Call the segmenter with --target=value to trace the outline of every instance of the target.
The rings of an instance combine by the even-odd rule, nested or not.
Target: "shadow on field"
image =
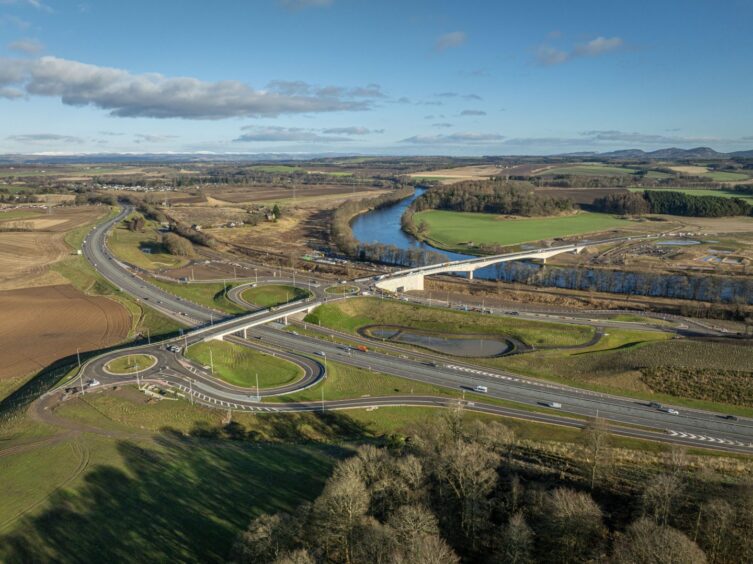
[[[115,447],[120,458],[111,465],[98,465],[90,469],[77,487],[56,492],[48,500],[47,509],[35,516],[21,518],[10,532],[0,538],[0,561],[5,562],[141,562],[149,561],[220,562],[225,560],[237,533],[246,526],[251,518],[263,512],[290,511],[302,501],[311,500],[319,494],[336,461],[347,453],[345,449],[315,445],[263,444],[201,438],[174,431],[167,431],[144,444],[120,440]],[[97,440],[84,435],[83,440],[92,440],[91,449],[96,457]]]

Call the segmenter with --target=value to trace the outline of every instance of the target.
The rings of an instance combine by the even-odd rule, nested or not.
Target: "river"
[[[634,272],[596,268],[565,268],[553,266],[543,266],[525,261],[503,263],[475,271],[474,278],[522,283],[541,286],[592,291],[711,301],[734,302],[738,300],[753,305],[753,277],[728,277],[699,274],[658,274],[647,272]],[[415,195],[392,205],[357,216],[351,225],[355,238],[364,243],[380,243],[404,249],[418,248],[441,252],[451,260],[472,259],[472,255],[443,251],[421,242],[402,231],[400,220],[407,207],[426,190],[417,188]]]

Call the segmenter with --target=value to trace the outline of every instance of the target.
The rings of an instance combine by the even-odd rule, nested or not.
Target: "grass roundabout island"
[[[146,354],[132,354],[130,355],[122,356],[108,362],[105,366],[106,371],[113,374],[132,374],[137,372],[146,370],[154,366],[158,362],[156,357]]]
[[[325,288],[325,293],[329,295],[346,295],[358,293],[359,289],[356,286],[344,284],[335,285]]]
[[[309,291],[295,286],[278,284],[261,284],[246,289],[241,293],[241,297],[244,301],[262,308],[268,308],[307,298],[312,295]]]
[[[291,362],[245,347],[231,343],[220,341],[216,341],[209,343],[200,343],[190,346],[185,355],[192,360],[204,366],[214,365],[214,376],[232,385],[245,388],[255,389],[257,384],[257,373],[259,389],[277,388],[298,381],[304,374],[302,368]]]

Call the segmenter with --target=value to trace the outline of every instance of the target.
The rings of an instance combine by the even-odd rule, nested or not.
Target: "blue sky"
[[[405,0],[260,0],[199,2],[190,0],[128,1],[0,0],[0,152],[338,152],[373,154],[544,154],[588,150],[708,146],[722,151],[753,148],[753,45],[749,31],[753,22],[753,0],[567,1],[512,2],[469,0],[464,2]]]

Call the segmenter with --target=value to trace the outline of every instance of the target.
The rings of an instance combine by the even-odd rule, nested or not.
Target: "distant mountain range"
[[[749,158],[753,157],[753,150],[749,150],[726,153],[718,152],[708,147],[699,147],[688,149],[675,148],[673,147],[648,152],[638,149],[630,149],[599,153],[595,152],[587,153],[589,152],[570,153],[562,156],[585,157],[591,156],[603,158],[626,159],[673,160],[714,159],[721,159],[738,157],[743,158]]]
[[[360,157],[365,155],[357,153],[225,153],[202,152],[186,153],[169,152],[164,153],[72,153],[0,154],[0,164],[24,164],[45,163],[54,164],[135,163],[243,162],[304,161],[332,158]],[[726,153],[718,152],[708,147],[685,149],[672,147],[648,152],[640,149],[629,149],[606,152],[574,152],[547,156],[551,158],[573,158],[586,159],[590,158],[622,160],[657,160],[672,161],[709,160],[735,158],[753,158],[753,149]],[[486,155],[486,159],[522,158],[527,156]],[[393,155],[394,158],[406,158],[410,155]],[[388,159],[391,155],[379,155]],[[537,158],[531,154],[528,159]],[[542,159],[548,158],[542,155]]]

